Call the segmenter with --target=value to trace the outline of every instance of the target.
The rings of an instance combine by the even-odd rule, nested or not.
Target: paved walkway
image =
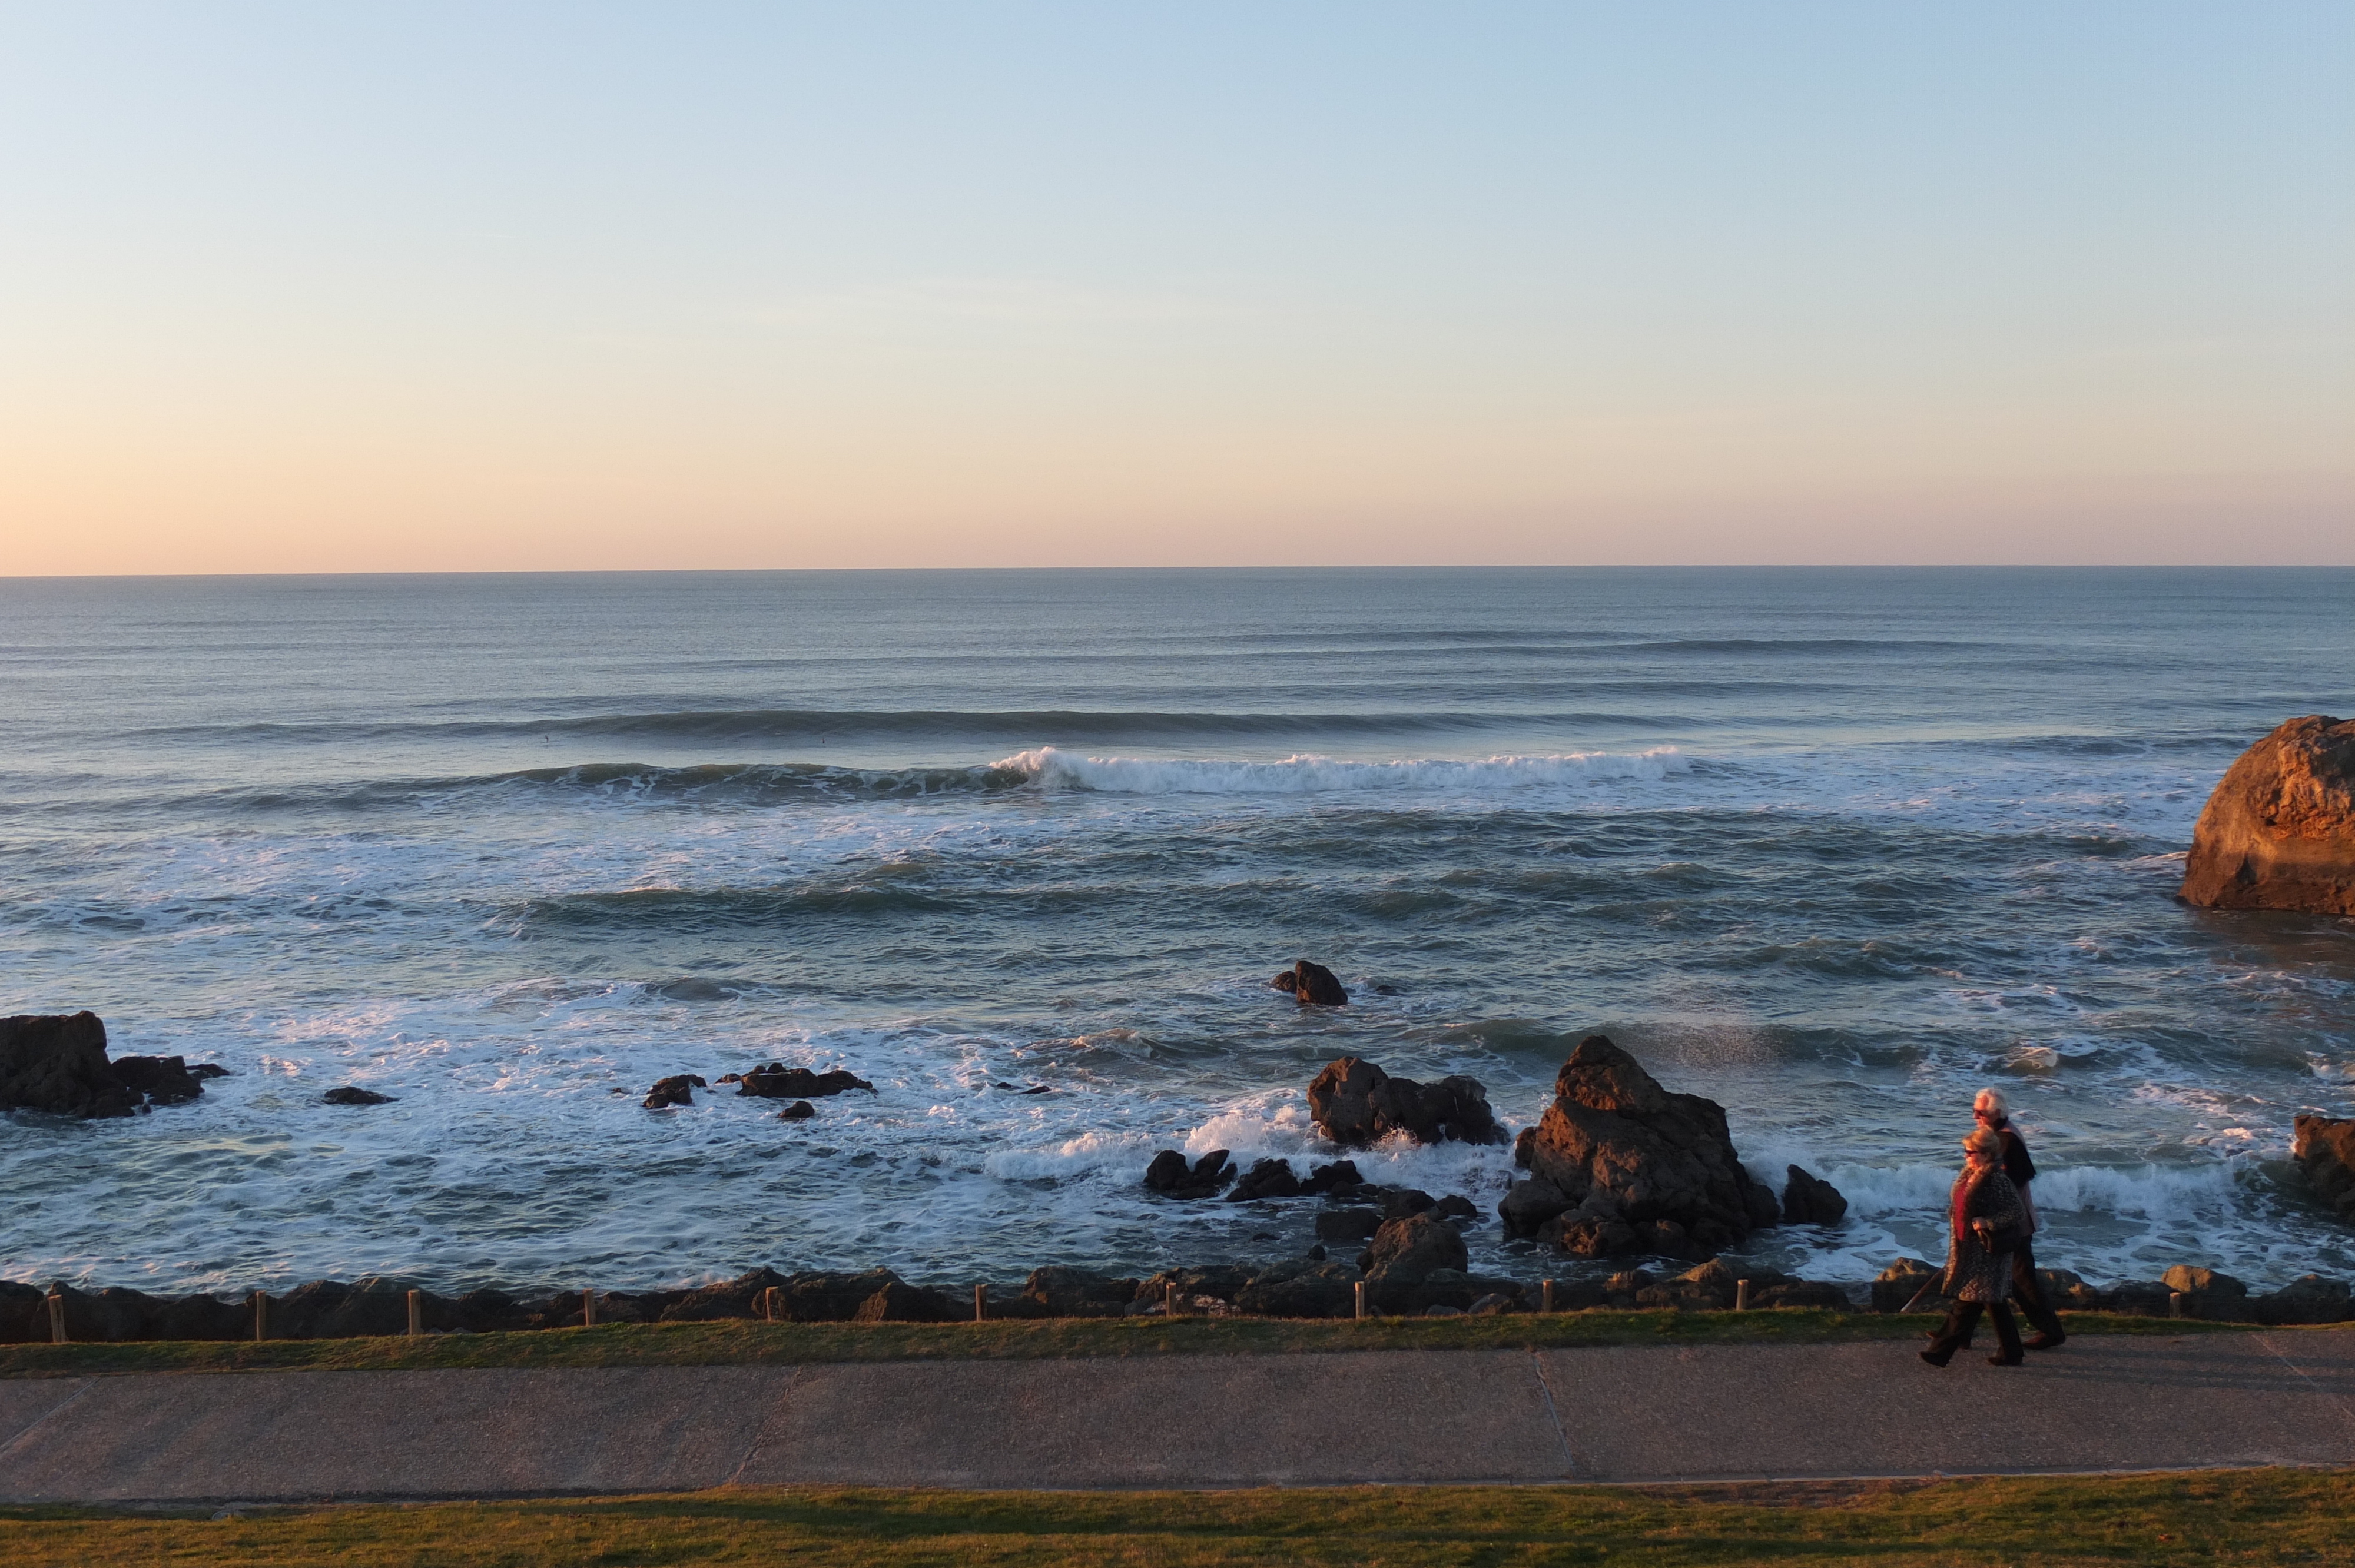
[[[2169,1337],[2083,1337],[2015,1372],[1965,1355],[1943,1373],[1920,1364],[1911,1343],[1310,1354],[655,1369],[152,1374],[0,1382],[0,1497],[11,1501],[203,1502],[617,1493],[801,1483],[1070,1489],[1335,1484],[1710,1480],[2355,1463],[2355,1330]]]

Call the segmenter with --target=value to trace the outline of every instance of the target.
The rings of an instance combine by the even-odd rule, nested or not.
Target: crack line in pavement
[[[803,1369],[796,1365],[786,1370],[783,1383],[776,1393],[770,1411],[762,1419],[744,1457],[722,1484],[731,1486],[741,1484],[742,1478],[768,1441],[774,1423],[783,1420]]]
[[[96,1378],[84,1378],[72,1393],[44,1411],[0,1445],[0,1458],[4,1458],[29,1438],[44,1425],[86,1394],[96,1383]]]
[[[2355,1427],[2355,1409],[2350,1409],[2345,1402],[2326,1389],[2275,1343],[2272,1335],[2254,1335],[2254,1339],[2329,1404],[2339,1411],[2343,1420]]]
[[[1529,1353],[1533,1362],[1547,1412],[1561,1446],[1564,1478],[1576,1478],[1577,1466],[1572,1446],[1561,1422],[1547,1373],[1542,1352],[1533,1350]]]

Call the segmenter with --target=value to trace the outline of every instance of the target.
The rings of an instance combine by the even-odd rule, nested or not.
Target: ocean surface
[[[0,581],[0,1012],[97,1010],[118,1053],[181,1054],[229,1068],[198,1103],[107,1123],[0,1117],[0,1276],[229,1290],[382,1272],[437,1286],[651,1286],[776,1267],[889,1266],[919,1281],[1008,1280],[1056,1261],[1121,1271],[1298,1253],[1316,1205],[1165,1202],[1138,1184],[1156,1149],[1329,1159],[1305,1118],[1304,1085],[1343,1053],[1412,1077],[1471,1073],[1515,1127],[1540,1115],[1562,1057],[1593,1031],[1630,1046],[1668,1086],[1721,1100],[1745,1160],[1776,1188],[1793,1160],[1835,1181],[1853,1203],[1843,1230],[1764,1232],[1745,1256],[1826,1279],[1864,1280],[1900,1254],[1942,1256],[1940,1208],[1977,1087],[2004,1087],[2040,1160],[2041,1259],[2106,1281],[2208,1263],[2268,1286],[2309,1270],[2355,1275],[2350,1233],[2305,1197],[2286,1160],[2296,1112],[2355,1113],[2355,921],[2194,910],[2172,901],[2195,817],[2231,758],[2289,715],[2355,713],[2355,571],[1886,569],[859,573]],[[666,1114],[638,1105],[653,1079],[773,1061],[850,1068],[876,1082],[797,1125],[725,1088]],[[1508,1150],[1451,1147],[1358,1155],[1366,1175],[1494,1204],[1512,1178]],[[1266,981],[1300,956],[1336,969],[1354,996],[1346,1011],[1302,1010]],[[1572,1268],[1507,1243],[1492,1219],[1470,1236],[1476,1267],[1531,1277]],[[371,1109],[321,1103],[347,1083],[397,1097]]]

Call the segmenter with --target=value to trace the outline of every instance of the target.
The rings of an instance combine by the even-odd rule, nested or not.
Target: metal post
[[[268,1339],[268,1310],[269,1298],[266,1292],[257,1289],[252,1294],[251,1299],[252,1312],[252,1337],[256,1342]]]
[[[419,1337],[422,1335],[422,1293],[412,1288],[406,1295],[408,1321],[407,1332],[410,1337]]]
[[[1355,1318],[1362,1321],[1367,1316],[1366,1283],[1362,1279],[1356,1282],[1354,1286],[1355,1300]]]
[[[593,1288],[586,1288],[581,1292],[582,1301],[583,1327],[593,1327],[596,1321]]]
[[[54,1287],[47,1298],[47,1302],[52,1344],[69,1343],[65,1319],[65,1303],[60,1290]]]
[[[1737,1279],[1734,1304],[1734,1309],[1738,1311],[1746,1311],[1749,1307],[1750,1281],[1747,1277]]]
[[[1540,1308],[1541,1312],[1550,1314],[1556,1310],[1555,1300],[1554,1281],[1550,1278],[1546,1278],[1541,1281]]]
[[[986,1321],[986,1283],[975,1283],[973,1287],[974,1320],[977,1323]]]

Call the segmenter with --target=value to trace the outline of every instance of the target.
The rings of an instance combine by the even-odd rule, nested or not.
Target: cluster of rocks
[[[855,1089],[876,1094],[873,1084],[843,1068],[820,1073],[805,1067],[790,1067],[780,1062],[771,1062],[741,1074],[728,1073],[717,1080],[719,1086],[737,1085],[739,1096],[792,1101],[780,1112],[778,1119],[792,1121],[813,1118],[817,1113],[809,1099],[834,1096]],[[692,1091],[711,1087],[700,1075],[682,1074],[661,1078],[653,1086],[643,1103],[645,1109],[664,1109],[693,1105]]]
[[[1306,1095],[1312,1123],[1341,1148],[1362,1148],[1399,1132],[1422,1145],[1455,1141],[1479,1145],[1502,1144],[1509,1139],[1489,1107],[1484,1086],[1467,1075],[1449,1075],[1432,1085],[1390,1075],[1377,1065],[1349,1055],[1330,1062],[1308,1086]]]
[[[2036,1271],[2047,1298],[2057,1308],[2147,1317],[2170,1317],[2274,1325],[2320,1324],[2355,1320],[2355,1300],[2347,1283],[2308,1273],[2273,1292],[2253,1296],[2243,1281],[2204,1266],[2177,1266],[2167,1270],[2160,1281],[2126,1281],[2097,1287],[2066,1268]],[[1897,1312],[1914,1301],[1919,1308],[1943,1311],[1950,1303],[1934,1288],[1941,1271],[1923,1258],[1901,1258],[1883,1271],[1870,1287],[1870,1301],[1874,1311]]]
[[[24,1109],[85,1118],[124,1117],[199,1098],[206,1079],[228,1075],[225,1069],[210,1064],[187,1064],[182,1056],[108,1056],[105,1025],[96,1013],[84,1011],[68,1015],[18,1015],[0,1019],[0,1110]]]

